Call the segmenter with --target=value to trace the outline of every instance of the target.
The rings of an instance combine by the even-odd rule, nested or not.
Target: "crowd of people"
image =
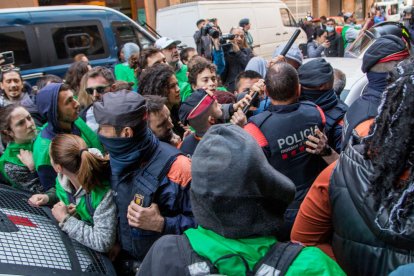
[[[280,55],[285,45],[276,48],[271,61],[254,55],[254,43],[248,18],[243,18],[224,44],[217,19],[199,20],[195,39],[197,48],[178,49],[180,41],[164,37],[157,40],[153,47],[142,49],[134,43],[125,44],[120,53],[120,62],[112,68],[90,66],[86,56],[82,55],[72,64],[64,78],[48,75],[39,79],[35,89],[24,83],[18,67],[1,66],[0,123],[2,153],[0,160],[1,182],[31,194],[28,202],[35,207],[48,206],[63,231],[71,238],[94,250],[107,254],[120,275],[343,275],[392,275],[414,270],[413,238],[414,152],[414,72],[410,55],[410,42],[394,35],[383,35],[364,54],[361,70],[366,74],[369,83],[350,107],[339,99],[345,76],[320,57],[303,64],[303,56],[298,46],[293,45],[285,56]],[[326,28],[317,30],[309,54],[343,55],[343,38],[335,32],[335,20],[327,19]]]

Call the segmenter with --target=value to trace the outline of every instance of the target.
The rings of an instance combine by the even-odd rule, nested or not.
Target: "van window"
[[[100,55],[105,53],[104,45],[101,33],[96,25],[88,25],[84,26],[70,26],[51,28],[52,36],[58,59],[62,59],[73,58],[76,54],[83,53],[89,57],[89,55],[92,59],[94,55]]]
[[[15,64],[19,66],[31,63],[31,60],[25,35],[23,31],[14,31],[10,32],[4,32],[0,33],[0,52],[10,51],[14,51]]]
[[[113,22],[112,25],[112,29],[115,35],[117,44],[119,48],[123,44],[130,42],[136,43],[138,45],[143,48],[147,48],[148,47],[152,44],[150,40],[145,37],[137,28],[130,23],[128,22]]]
[[[295,27],[297,26],[296,22],[293,17],[290,13],[288,9],[284,8],[281,8],[280,11],[281,16],[282,20],[284,26],[291,27]]]

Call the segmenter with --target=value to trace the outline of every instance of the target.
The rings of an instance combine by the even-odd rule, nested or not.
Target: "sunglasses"
[[[95,91],[99,94],[105,93],[105,89],[110,85],[105,85],[107,86],[103,86],[89,87],[84,90],[90,95],[93,95],[94,91]]]
[[[4,73],[10,72],[12,71],[16,72],[20,72],[20,68],[19,67],[7,66],[2,66],[1,68],[1,72]]]

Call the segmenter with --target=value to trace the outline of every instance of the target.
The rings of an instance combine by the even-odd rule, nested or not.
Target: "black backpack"
[[[213,263],[212,263],[207,259],[200,256],[192,249],[188,239],[185,235],[181,235],[178,241],[179,252],[183,256],[186,263],[186,275],[191,276],[201,276],[215,274],[220,274],[215,266],[218,261],[228,258],[238,257],[242,260],[246,268],[246,275],[251,276],[255,275],[259,276],[280,276],[285,275],[292,263],[304,247],[301,244],[289,242],[277,242],[255,266],[252,272],[249,268],[247,262],[241,255],[235,254],[224,255]]]

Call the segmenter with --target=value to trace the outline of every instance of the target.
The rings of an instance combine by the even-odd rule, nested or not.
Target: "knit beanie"
[[[235,239],[259,236],[275,235],[283,222],[283,216],[286,209],[295,196],[295,186],[291,180],[273,168],[267,160],[262,150],[253,137],[240,127],[230,124],[220,124],[211,127],[198,145],[192,157],[192,185],[190,193],[193,212],[196,220],[201,226],[227,238]]]
[[[408,50],[404,42],[401,38],[394,35],[384,35],[376,40],[368,49],[363,56],[363,60],[361,70],[365,73],[370,71],[372,67],[378,63],[383,63],[391,61],[399,61],[406,58],[410,55]]]

